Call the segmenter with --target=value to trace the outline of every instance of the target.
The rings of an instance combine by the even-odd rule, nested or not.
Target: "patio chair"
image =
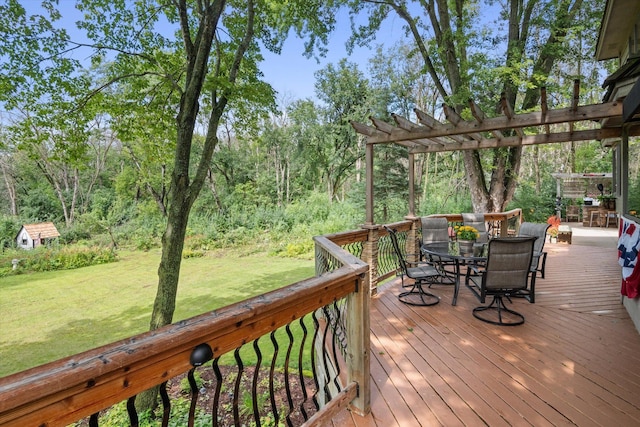
[[[486,296],[493,296],[492,302],[487,306],[481,306],[473,309],[473,315],[480,320],[497,325],[512,326],[523,324],[525,320],[523,315],[505,306],[504,297],[511,302],[510,297],[516,293],[527,288],[530,279],[534,285],[535,278],[530,269],[533,252],[535,237],[512,237],[510,238],[495,238],[489,242],[487,263],[484,269],[478,275],[466,274],[465,284],[477,295],[481,303],[485,303]]]
[[[447,219],[443,217],[436,218],[430,217],[421,217],[421,223],[422,239],[421,246],[427,243],[442,242],[449,242],[449,224]],[[424,260],[435,267],[440,273],[440,279],[438,283],[445,284],[455,284],[456,278],[456,272],[455,261],[447,260],[432,254],[425,256]]]
[[[466,226],[471,226],[475,228],[478,232],[480,236],[475,240],[479,243],[487,243],[489,239],[488,238],[488,234],[484,217],[484,214],[468,213],[462,213],[463,223]]]
[[[429,292],[425,288],[439,279],[440,274],[436,268],[426,263],[418,262],[408,262],[400,249],[396,232],[387,226],[384,227],[389,234],[392,244],[399,266],[403,274],[414,281],[409,290],[401,292],[398,297],[401,302],[412,305],[427,306],[431,306],[439,303],[440,297]]]
[[[544,250],[544,246],[546,239],[546,233],[550,225],[546,223],[539,223],[523,222],[520,226],[518,234],[519,237],[536,237],[531,265],[531,270],[533,277],[539,273],[544,280],[545,277],[545,270],[547,254]],[[518,296],[526,297],[531,303],[535,302],[535,291],[533,287],[531,287],[525,291],[520,292]]]

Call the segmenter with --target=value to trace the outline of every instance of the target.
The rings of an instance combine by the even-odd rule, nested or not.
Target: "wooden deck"
[[[614,243],[608,247],[582,246],[574,239],[574,244],[547,244],[545,248],[549,253],[546,278],[537,280],[535,305],[519,298],[513,301],[513,307],[527,317],[524,325],[513,327],[498,327],[479,321],[472,316],[471,309],[480,304],[463,285],[456,307],[451,306],[452,286],[435,286],[431,289],[442,297],[440,304],[430,307],[412,307],[398,301],[399,279],[387,285],[372,299],[371,342],[372,413],[363,418],[345,411],[333,420],[334,426],[479,426],[525,425],[540,426],[577,425],[582,426],[623,426],[640,425],[640,336],[621,303],[620,292],[620,272]]]

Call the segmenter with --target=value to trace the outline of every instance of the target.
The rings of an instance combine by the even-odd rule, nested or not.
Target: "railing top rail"
[[[484,213],[485,221],[496,221],[505,219],[509,219],[515,217],[522,217],[522,209],[518,208],[512,210],[503,212],[496,212]],[[445,217],[450,222],[462,222],[462,214],[461,213],[457,214],[434,214],[428,216],[430,217]]]
[[[149,332],[5,377],[0,379],[0,426],[19,418],[22,425],[39,425],[44,420],[51,420],[47,425],[66,425],[126,399],[190,369],[189,357],[194,347],[202,343],[209,343],[215,355],[224,354],[304,315],[356,291],[362,277],[368,267],[351,262],[337,270],[287,286],[283,288]]]
[[[359,258],[346,251],[336,243],[331,240],[326,236],[315,236],[313,239],[317,244],[329,252],[344,265],[348,265],[357,269],[362,269],[362,273],[365,273],[368,267],[366,263]]]

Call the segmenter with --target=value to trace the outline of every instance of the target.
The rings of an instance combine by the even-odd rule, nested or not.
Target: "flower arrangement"
[[[477,229],[471,226],[466,226],[456,226],[455,229],[456,235],[458,240],[476,240],[479,236]]]
[[[558,228],[561,222],[560,218],[554,215],[551,215],[546,222],[551,225],[550,226],[547,231],[547,235],[548,234],[552,237],[557,237],[558,233]]]

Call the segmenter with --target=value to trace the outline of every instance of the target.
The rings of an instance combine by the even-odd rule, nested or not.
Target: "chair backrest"
[[[384,226],[388,233],[390,237],[394,251],[396,254],[399,266],[404,274],[407,274],[407,265],[401,250],[400,249],[397,236],[396,231],[386,226]]]
[[[484,214],[470,213],[462,213],[462,216],[464,225],[473,227],[478,231],[479,237],[475,240],[480,243],[486,243],[488,240],[488,234],[484,217]]]
[[[518,233],[518,237],[537,237],[537,238],[534,244],[534,252],[542,253],[546,239],[546,234],[547,230],[550,226],[550,224],[544,223],[539,223],[523,222],[520,226]]]
[[[533,254],[533,248],[535,237],[508,237],[506,238],[494,238],[489,242],[488,251],[488,255],[483,285],[487,289],[523,289],[527,288],[531,262]]]
[[[439,218],[421,217],[422,231],[422,243],[441,242],[449,242],[448,223],[446,217]]]

